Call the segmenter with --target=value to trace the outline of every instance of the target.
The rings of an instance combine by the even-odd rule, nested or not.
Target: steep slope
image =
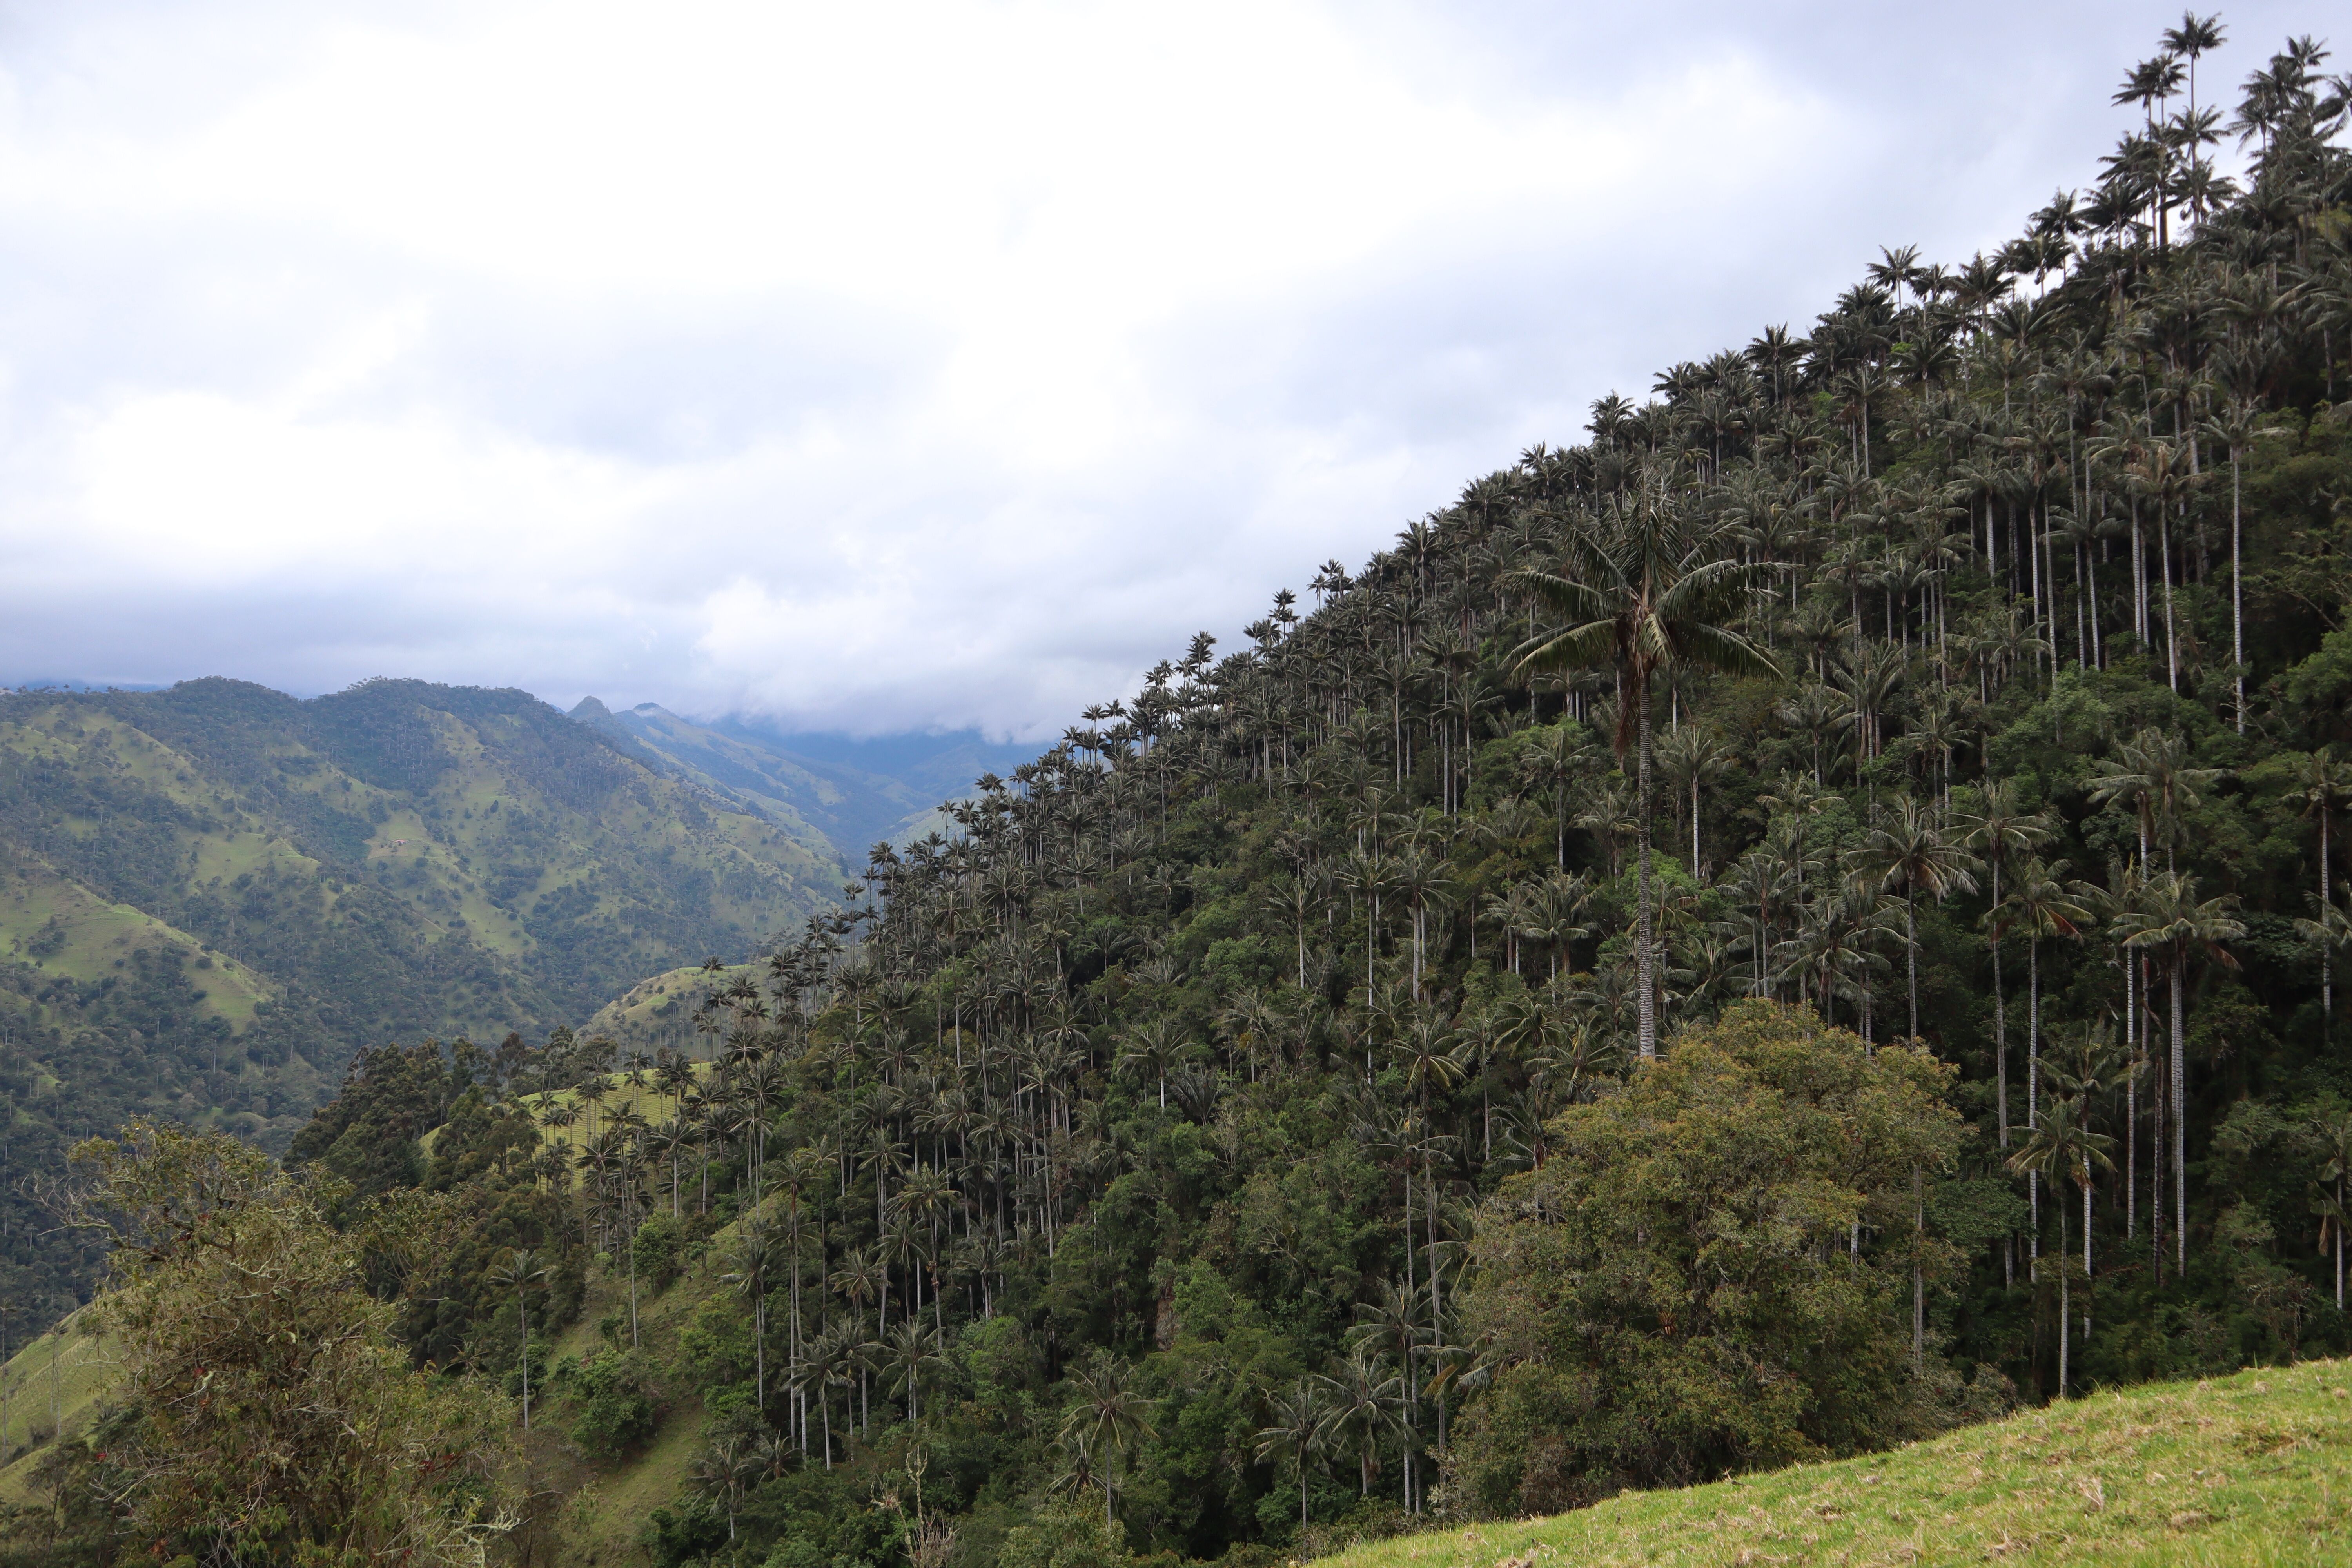
[[[0,1090],[12,1107],[0,1144],[0,1290],[26,1311],[51,1316],[79,1294],[84,1273],[44,1247],[18,1178],[48,1167],[69,1139],[142,1111],[225,1124],[281,1147],[362,1042],[463,1034],[487,1039],[579,1020],[645,974],[716,954],[740,958],[838,886],[843,868],[829,850],[651,768],[529,694],[382,680],[307,702],[250,684],[210,679],[152,693],[24,693],[0,698]]]

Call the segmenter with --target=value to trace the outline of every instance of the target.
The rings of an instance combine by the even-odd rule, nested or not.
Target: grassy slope
[[[104,1342],[80,1329],[81,1319],[77,1316],[16,1351],[0,1369],[0,1502],[26,1503],[34,1500],[29,1486],[50,1436],[60,1430],[68,1440],[83,1429],[113,1374]]]
[[[567,1531],[565,1562],[583,1564],[642,1563],[639,1537],[650,1510],[670,1502],[688,1488],[693,1460],[699,1451],[704,1415],[698,1398],[684,1389],[670,1389],[663,1405],[660,1426],[645,1448],[617,1464],[591,1464],[546,1427],[533,1433],[536,1459],[574,1499]],[[679,1332],[706,1301],[727,1289],[719,1280],[735,1232],[730,1226],[714,1236],[703,1258],[694,1263],[659,1298],[640,1298],[638,1330],[643,1348],[666,1364],[675,1364]],[[599,1278],[593,1282],[579,1319],[558,1341],[553,1351],[558,1357],[588,1357],[604,1346],[596,1323],[608,1315],[623,1315],[622,1343],[626,1344],[627,1280]]]
[[[1881,1455],[1810,1465],[1685,1489],[1624,1494],[1593,1508],[1551,1518],[1436,1531],[1359,1547],[1321,1561],[1317,1568],[1481,1568],[1635,1564],[2098,1563],[2162,1564],[2334,1563],[2352,1561],[2352,1363],[2321,1362],[2189,1384],[2159,1384],[2096,1395]]]
[[[751,965],[729,966],[717,977],[705,973],[698,966],[673,969],[649,976],[605,1005],[578,1029],[583,1037],[609,1037],[625,1051],[642,1050],[649,1053],[665,1045],[681,1053],[712,1046],[696,1033],[695,1008],[714,989],[739,974],[756,973]]]
[[[700,1444],[703,1413],[698,1397],[682,1388],[670,1388],[656,1436],[642,1451],[616,1464],[593,1464],[581,1458],[554,1429],[562,1410],[549,1410],[551,1422],[533,1432],[534,1462],[575,1500],[567,1516],[565,1563],[589,1564],[642,1562],[638,1539],[649,1511],[673,1500],[686,1489]],[[738,1231],[731,1224],[713,1234],[675,1282],[658,1297],[640,1292],[637,1337],[645,1351],[665,1366],[677,1366],[679,1334],[706,1302],[729,1289],[721,1281]],[[585,1359],[604,1347],[601,1321],[619,1317],[621,1342],[627,1343],[628,1279],[599,1273],[593,1277],[580,1315],[551,1348],[554,1358]],[[651,1088],[632,1088],[619,1074],[599,1116],[632,1104],[651,1121],[669,1114],[669,1102]],[[549,1141],[568,1146],[582,1140],[588,1129],[583,1121],[543,1130]],[[569,1090],[524,1098],[526,1106],[558,1100],[577,1104],[577,1097]],[[697,1198],[690,1187],[681,1191],[680,1203],[690,1210]],[[667,1184],[656,1181],[657,1202],[667,1207]]]
[[[530,1440],[535,1464],[545,1478],[574,1499],[567,1512],[567,1562],[587,1564],[641,1561],[637,1536],[649,1510],[674,1499],[687,1487],[700,1439],[702,1412],[692,1394],[673,1391],[654,1439],[646,1448],[620,1464],[600,1465],[585,1461],[561,1435],[561,1410],[535,1403],[535,1428]],[[62,1333],[45,1334],[16,1352],[0,1371],[6,1408],[0,1428],[0,1503],[35,1502],[33,1481],[53,1430],[71,1440],[85,1428],[112,1376],[102,1342],[76,1331],[70,1321]],[[641,1297],[638,1331],[646,1348],[666,1362],[674,1359],[678,1331],[708,1299],[724,1289],[719,1279],[732,1229],[719,1233],[705,1258],[693,1265],[659,1297]],[[598,1320],[627,1310],[627,1280],[599,1278],[592,1284],[580,1318],[556,1342],[558,1358],[588,1357],[603,1346]],[[51,1426],[51,1360],[56,1357],[56,1427]]]
[[[99,982],[135,947],[178,949],[194,962],[205,956],[204,944],[196,938],[127,904],[105,902],[79,883],[28,858],[14,867],[0,868],[0,952],[20,958],[47,931],[62,942],[56,950],[28,960],[46,973],[86,983]],[[224,956],[215,960],[203,976],[204,1011],[241,1030],[253,1022],[255,1005],[273,995],[273,988],[249,969]]]

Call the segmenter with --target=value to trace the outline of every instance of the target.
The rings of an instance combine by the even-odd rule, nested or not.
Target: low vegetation
[[[2352,1366],[2328,1361],[2207,1381],[2118,1389],[1867,1458],[1801,1465],[1686,1489],[1621,1493],[1570,1514],[1517,1521],[1489,1521],[1359,1545],[1317,1560],[1318,1568],[1494,1568],[1497,1566],[1746,1568],[1750,1564],[2088,1563],[2204,1568],[2343,1563],[2352,1548]]]

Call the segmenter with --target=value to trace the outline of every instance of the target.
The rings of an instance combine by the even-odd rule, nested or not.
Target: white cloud
[[[0,676],[159,680],[220,671],[310,691],[387,671],[711,710],[749,704],[810,725],[1050,731],[1202,626],[1230,632],[1328,554],[1355,560],[1534,438],[1572,438],[1591,396],[1822,306],[1883,240],[1950,255],[1999,237],[2053,184],[2084,179],[2107,135],[2106,89],[2161,17],[2086,8],[2071,35],[2021,5],[1970,26],[1874,6],[1433,7],[1268,1],[1217,5],[297,5],[59,7],[0,37]],[[2244,74],[2271,16],[2264,7],[2212,80]]]

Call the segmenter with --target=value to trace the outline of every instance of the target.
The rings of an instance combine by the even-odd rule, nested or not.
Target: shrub
[[[630,1247],[640,1284],[656,1295],[666,1289],[677,1277],[681,1270],[680,1258],[682,1238],[678,1223],[667,1215],[655,1215],[639,1227]]]
[[[1555,1154],[1538,1170],[1511,1178],[1479,1217],[1473,1247],[1476,1272],[1462,1303],[1472,1331],[1491,1334],[1503,1363],[1489,1392],[1465,1413],[1449,1477],[1473,1511],[1553,1511],[1631,1486],[1685,1485],[1729,1471],[1868,1448],[1922,1436],[1958,1418],[1959,1383],[1911,1331],[1914,1268],[1931,1278],[1950,1264],[1952,1247],[1928,1233],[1924,1192],[1955,1160],[1963,1131],[1946,1099],[1953,1070],[1921,1049],[1868,1047],[1851,1032],[1824,1027],[1811,1012],[1750,1001],[1675,1039],[1661,1060],[1639,1068],[1622,1089],[1567,1110],[1555,1123]]]
[[[566,1430],[575,1443],[594,1458],[608,1459],[625,1454],[650,1437],[657,1425],[657,1413],[646,1362],[638,1352],[607,1351],[583,1363],[568,1363],[557,1372],[557,1386],[566,1401]]]

